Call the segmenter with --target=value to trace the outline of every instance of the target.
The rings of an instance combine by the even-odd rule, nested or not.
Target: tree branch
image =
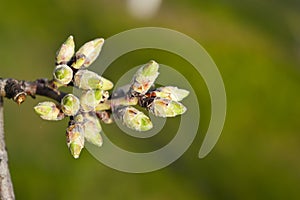
[[[23,103],[28,95],[32,97],[33,99],[37,95],[39,95],[47,97],[57,101],[58,102],[60,102],[62,98],[66,95],[64,92],[58,91],[55,85],[52,80],[45,79],[45,78],[41,79],[37,79],[37,80],[32,82],[23,80],[21,81],[14,79],[10,78],[8,79],[0,79],[0,96],[5,97],[9,99],[13,99],[16,103],[20,104]]]
[[[12,183],[10,173],[8,166],[8,157],[5,144],[4,135],[4,128],[3,103],[3,99],[1,95],[0,98],[0,199],[3,200],[14,200],[15,198]]]

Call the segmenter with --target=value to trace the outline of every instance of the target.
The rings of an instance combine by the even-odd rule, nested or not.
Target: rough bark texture
[[[5,144],[4,137],[4,133],[3,104],[3,99],[0,95],[0,199],[3,200],[14,200],[15,198],[12,183],[8,166],[8,157]]]

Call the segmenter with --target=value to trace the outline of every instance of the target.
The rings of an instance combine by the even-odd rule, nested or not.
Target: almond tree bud
[[[73,77],[73,70],[67,65],[64,64],[60,65],[56,66],[56,67],[53,73],[54,80],[58,83],[64,85],[66,85],[70,83]]]
[[[76,64],[72,65],[73,67],[77,69],[87,67],[91,65],[95,60],[98,56],[101,50],[104,43],[104,39],[102,38],[98,38],[84,44],[76,53],[76,58],[80,58],[78,59],[76,59]],[[79,64],[78,62],[77,60],[79,60]],[[85,62],[82,62],[83,61]]]
[[[152,122],[151,121],[148,116],[147,116],[142,112],[133,107],[129,106],[130,107],[125,107],[121,108],[118,112],[118,114],[122,115],[120,117],[121,120],[127,127],[137,131],[145,131],[150,130],[153,126]]]
[[[134,76],[133,80],[132,81],[131,90],[132,90],[140,94],[145,94],[150,88],[154,83],[159,74],[158,70],[159,66],[155,61],[151,61],[145,65],[138,70]]]
[[[186,110],[186,107],[182,104],[178,102],[171,100],[167,99],[155,98],[148,108],[150,112],[159,117],[172,117],[183,114]]]
[[[104,90],[109,90],[113,88],[113,83],[110,81],[100,76],[94,72],[87,70],[80,70],[75,74],[74,79],[74,85],[79,88],[85,90],[97,89]]]
[[[189,91],[172,86],[165,86],[167,87],[162,87],[155,89],[155,96],[158,97],[175,101],[180,101],[189,95]]]
[[[102,146],[103,141],[101,136],[100,133],[102,129],[100,124],[99,121],[96,116],[92,117],[92,116],[89,117],[84,119],[86,120],[83,122],[84,136],[87,141],[99,147]]]
[[[80,98],[80,101],[82,109],[87,112],[94,110],[95,110],[95,107],[101,102],[103,93],[103,90],[86,90],[85,92],[84,90]]]
[[[40,115],[41,118],[45,120],[60,120],[64,118],[63,112],[62,114],[59,109],[60,108],[57,108],[56,104],[52,102],[48,102],[48,101],[46,102],[42,102],[38,104],[38,105],[34,107],[35,112]]]
[[[73,36],[69,36],[66,41],[65,41],[57,52],[56,57],[56,63],[59,64],[67,64],[68,60],[69,62],[73,56],[75,52],[75,46],[73,38]]]
[[[76,114],[79,110],[80,106],[80,102],[78,98],[75,95],[71,94],[67,94],[66,97],[65,95],[61,101],[62,111],[68,116],[72,116],[76,115]]]
[[[66,134],[67,140],[67,144],[71,152],[72,155],[76,160],[79,156],[81,151],[84,147],[84,131],[82,125],[78,123],[77,123],[70,125],[67,129]]]

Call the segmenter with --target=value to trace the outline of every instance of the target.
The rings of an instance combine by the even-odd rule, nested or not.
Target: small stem
[[[8,157],[7,153],[6,148],[4,137],[4,130],[3,103],[3,99],[1,95],[0,98],[0,199],[3,200],[14,200],[15,198],[10,173],[8,166]]]
[[[122,97],[120,98],[113,99],[109,100],[104,101],[106,102],[101,103],[96,106],[96,111],[110,110],[112,108],[110,107],[120,106],[124,106],[137,105],[138,103],[138,98],[136,97],[129,98],[125,97]]]

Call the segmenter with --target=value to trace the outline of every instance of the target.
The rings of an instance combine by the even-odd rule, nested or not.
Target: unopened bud
[[[80,107],[80,102],[79,100],[75,95],[71,94],[67,94],[66,97],[65,95],[61,101],[62,111],[66,114],[64,115],[71,116],[75,116],[78,111]]]
[[[137,131],[145,131],[150,130],[153,126],[152,122],[151,121],[148,116],[147,116],[142,112],[133,107],[129,106],[130,107],[125,107],[120,109],[118,114],[121,114],[121,120],[127,127]]]
[[[57,52],[56,61],[57,64],[67,64],[68,61],[70,61],[75,52],[75,46],[73,38],[73,36],[69,36],[66,41],[65,41]]]
[[[81,151],[84,147],[84,132],[83,128],[81,124],[76,123],[71,125],[67,128],[66,134],[67,140],[67,144],[73,157],[76,159],[79,157]]]
[[[186,107],[182,104],[178,102],[172,100],[166,99],[157,98],[153,100],[148,109],[152,113],[156,116],[161,117],[172,117],[183,114],[186,110]]]
[[[156,97],[158,97],[175,101],[180,101],[189,95],[189,91],[182,89],[180,89],[176,87],[171,86],[167,86],[165,87],[161,87],[154,90]]]
[[[98,56],[101,50],[104,43],[104,39],[102,38],[98,38],[84,44],[76,53],[76,58],[83,58],[84,62],[81,65],[76,62],[77,64],[72,67],[79,69],[80,68],[84,68],[90,66],[95,60]]]
[[[64,64],[60,65],[56,66],[56,67],[53,73],[54,80],[60,84],[65,85],[69,84],[71,81],[73,77],[73,70],[67,65]]]
[[[59,120],[63,119],[64,116],[57,107],[55,103],[46,101],[48,102],[42,102],[38,104],[38,105],[34,107],[35,112],[40,115],[41,118],[45,120]]]
[[[134,76],[133,80],[132,81],[131,89],[136,92],[140,94],[145,94],[150,88],[154,83],[159,74],[158,69],[159,69],[159,65],[155,61],[151,61],[145,65],[138,70]]]
[[[99,147],[102,146],[103,141],[101,136],[100,133],[102,129],[98,119],[97,120],[97,116],[93,116],[95,117],[90,116],[88,120],[88,117],[83,124],[84,134],[85,139],[89,142]],[[92,118],[94,119],[91,119]]]
[[[96,89],[105,90],[109,90],[113,88],[113,83],[110,81],[100,76],[94,72],[87,70],[80,70],[75,74],[74,79],[74,85],[79,88],[82,89],[87,90]]]
[[[83,93],[80,98],[81,107],[82,107],[84,111],[88,112],[94,110],[97,105],[101,102],[103,94],[103,90],[85,90],[87,91],[83,91]]]

